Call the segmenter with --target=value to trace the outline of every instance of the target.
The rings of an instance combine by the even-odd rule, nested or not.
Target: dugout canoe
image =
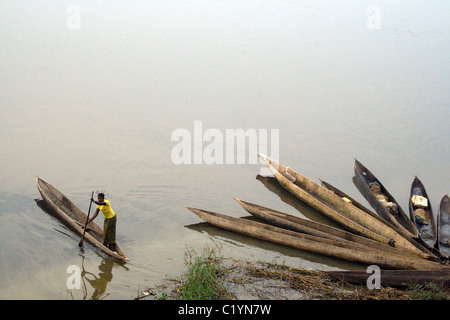
[[[327,239],[344,242],[384,251],[405,256],[418,258],[417,256],[405,251],[353,233],[321,223],[305,219],[253,203],[239,199],[235,197],[234,198],[248,213],[261,220],[272,225],[282,228]]]
[[[352,204],[361,210],[378,219],[384,221],[375,213],[346,193],[339,189],[333,185],[321,179],[319,179],[321,183],[321,185],[334,193],[348,202]]]
[[[278,162],[264,155],[259,154],[280,184],[286,189],[299,199],[343,226],[353,232],[380,242],[386,244],[391,244],[424,258],[429,259],[437,259],[434,255],[425,248],[419,246],[415,241],[400,234],[396,231],[365,212],[357,208],[326,188],[321,186],[290,168],[283,166]]]
[[[428,246],[425,246],[423,242],[419,243],[415,241],[415,238],[409,237],[409,233],[406,233],[403,229],[399,229],[399,228],[393,225],[366,207],[350,196],[339,189],[328,183],[322,180],[321,181],[322,185],[336,194],[358,208],[367,213],[387,226],[393,229],[398,233],[408,239],[417,247],[423,251],[429,251],[437,254],[433,248]]]
[[[437,242],[439,251],[447,256],[447,259],[450,255],[450,197],[447,195],[441,199],[437,220],[438,225],[437,230],[438,228],[438,237]]]
[[[390,286],[388,287],[403,288],[410,287],[413,285],[422,285],[431,282],[446,287],[450,287],[450,271],[446,270],[433,271],[425,270],[380,270],[380,285],[383,287]],[[331,277],[336,280],[359,285],[367,285],[367,282],[372,283],[371,279],[368,277],[373,277],[373,273],[368,273],[365,271],[323,271]]]
[[[425,243],[419,239],[410,237],[410,233],[405,231],[403,228],[401,229],[394,225],[393,225],[366,207],[350,196],[339,189],[328,183],[322,180],[321,179],[321,184],[328,189],[332,191],[339,196],[352,204],[363,211],[369,214],[376,219],[393,229],[398,233],[408,239],[414,245],[421,250],[426,252],[428,251],[436,255],[436,258],[444,258],[437,249],[429,246]],[[419,242],[416,240],[420,240]]]
[[[417,258],[411,258],[382,251],[353,245],[287,230],[266,224],[245,219],[237,218],[214,212],[200,209],[187,207],[186,208],[208,223],[220,228],[258,239],[291,247],[305,251],[328,256],[339,259],[361,263],[367,265],[371,265],[375,264],[383,268],[390,269],[413,270],[440,270],[445,267],[435,262]]]
[[[412,238],[418,240],[418,231],[415,225],[407,216],[399,204],[395,199],[388,191],[376,176],[356,159],[355,158],[354,171],[355,175],[353,180],[357,188],[370,204],[372,207],[381,217],[407,234]],[[372,190],[375,184],[379,186],[380,190],[380,195],[387,197],[387,201],[379,201],[376,196],[379,195]],[[386,204],[394,204],[397,208],[397,213],[394,214],[390,212],[386,206]]]
[[[87,215],[62,193],[48,182],[37,176],[37,187],[45,203],[51,214],[71,230],[81,237],[85,223],[86,223]],[[129,261],[129,258],[125,254],[121,247],[116,242],[116,251],[114,252],[105,246],[103,244],[103,229],[93,221],[88,224],[88,229],[85,234],[85,240],[113,258],[124,261]]]
[[[409,207],[410,219],[415,225],[418,231],[418,235],[424,245],[428,247],[431,250],[436,247],[437,235],[437,230],[432,208],[431,202],[428,196],[425,188],[422,182],[416,176],[412,182],[409,201]]]

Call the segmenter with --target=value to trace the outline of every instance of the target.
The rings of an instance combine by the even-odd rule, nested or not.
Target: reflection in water
[[[108,257],[102,257],[96,271],[94,266],[90,267],[85,267],[85,258],[81,253],[81,276],[82,288],[81,286],[82,295],[81,299],[86,300],[101,300],[106,298],[111,294],[107,290],[108,284],[113,280],[113,268],[116,266],[123,266],[125,271],[130,270],[124,266],[125,262],[121,261],[117,261]],[[73,294],[76,290],[67,290],[72,299],[76,299]]]
[[[106,291],[108,283],[112,280],[113,277],[112,270],[115,263],[112,259],[107,259],[103,258],[98,268],[98,276],[91,272],[87,271],[84,265],[84,256],[82,259],[82,271],[81,273],[83,285],[85,293],[83,297],[84,300],[88,299],[92,300],[100,300],[105,298],[110,295]],[[90,297],[88,298],[88,290],[86,284],[87,282],[93,290],[93,291]]]

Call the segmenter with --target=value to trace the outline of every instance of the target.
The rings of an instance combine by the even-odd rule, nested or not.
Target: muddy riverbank
[[[382,285],[378,288],[371,289],[366,285],[354,285],[332,277],[324,271],[299,269],[285,265],[258,261],[240,260],[222,257],[216,248],[205,247],[203,251],[198,254],[193,250],[188,250],[185,255],[186,271],[182,276],[169,276],[162,282],[139,292],[136,299],[161,300],[174,300],[190,298],[197,301],[200,296],[196,295],[206,287],[211,292],[211,296],[205,296],[203,292],[201,298],[219,300],[225,299],[252,300],[446,300],[450,299],[450,290],[439,283],[427,283],[420,285],[406,285],[400,289]],[[214,278],[213,282],[205,283],[206,278],[210,280]]]

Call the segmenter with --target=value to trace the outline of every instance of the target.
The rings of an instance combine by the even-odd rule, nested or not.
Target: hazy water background
[[[233,201],[232,196],[314,219],[307,207],[301,213],[263,183],[256,178],[261,165],[174,165],[169,154],[175,144],[170,138],[174,129],[184,128],[192,132],[194,120],[202,120],[203,129],[280,129],[280,161],[316,181],[321,177],[366,203],[352,183],[353,159],[357,158],[379,177],[406,210],[411,181],[416,174],[425,185],[436,214],[440,199],[448,192],[449,171],[450,39],[449,2],[441,1],[212,1],[0,1],[0,242],[0,299],[71,299],[66,290],[67,267],[74,264],[84,268],[86,290],[72,290],[73,298],[131,299],[136,296],[138,289],[158,284],[166,275],[180,275],[184,269],[183,260],[186,247],[200,249],[213,239],[221,245],[224,256],[274,261],[300,267],[319,269],[356,269],[360,266],[259,241],[202,225],[200,219],[186,210],[185,206],[199,207],[239,217],[248,215]],[[34,199],[40,198],[35,182],[36,174],[48,180],[87,212],[91,190],[105,190],[118,216],[118,240],[132,261],[124,265],[113,262],[88,245],[80,252],[77,237],[35,205]],[[80,29],[68,29],[67,24],[71,4],[80,9]],[[374,13],[371,6],[380,11],[380,28],[370,29],[367,23]]]

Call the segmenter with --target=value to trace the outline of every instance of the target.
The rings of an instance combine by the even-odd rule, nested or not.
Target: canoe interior
[[[418,238],[418,232],[416,227],[395,199],[378,179],[363,165],[359,161],[355,159],[355,168],[354,166],[355,176],[353,181],[358,189],[378,214],[387,221],[396,226],[403,229],[414,237]],[[386,207],[378,200],[368,185],[372,183],[378,183],[382,194],[387,197],[387,202],[391,202],[397,205],[398,209],[398,213],[394,215],[390,213]]]
[[[70,200],[57,190],[49,184],[45,183],[42,179],[38,181],[40,187],[43,189],[47,197],[69,217],[73,220],[81,223],[85,223],[87,216],[73,204]]]
[[[439,250],[446,255],[450,257],[450,197],[447,195],[441,199],[438,217],[438,242]]]
[[[418,231],[418,234],[420,238],[427,246],[431,248],[435,247],[436,242],[437,238],[437,234],[436,225],[430,200],[427,194],[424,186],[420,180],[416,177],[411,185],[411,189],[409,203],[409,208],[411,220],[413,221]],[[412,196],[419,196],[423,197],[427,199],[427,207],[423,209],[426,215],[429,219],[427,222],[415,216],[414,212],[420,208],[415,206],[412,200]]]
[[[46,203],[45,206],[47,214],[48,212],[73,231],[74,231],[80,236],[83,232],[82,226],[84,226],[88,216],[81,210],[70,200],[63,194],[48,182],[38,177],[37,179],[38,189]],[[93,221],[89,224],[85,240],[89,242],[111,256],[121,260],[129,260],[118,243],[116,243],[116,254],[103,245],[103,229]],[[41,207],[43,205],[38,203]]]
[[[373,217],[387,226],[388,226],[398,232],[401,232],[397,227],[385,219],[381,217],[374,212],[363,205],[352,197],[342,191],[334,186],[326,182],[321,180],[321,184],[326,188],[333,192],[340,197],[349,199],[354,206],[359,209],[365,212]]]

